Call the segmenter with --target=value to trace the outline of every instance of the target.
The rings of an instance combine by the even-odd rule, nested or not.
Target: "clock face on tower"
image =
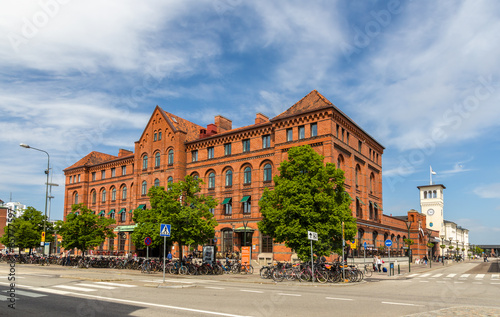
[[[434,214],[434,210],[432,209],[428,209],[427,213],[430,217],[431,216]]]

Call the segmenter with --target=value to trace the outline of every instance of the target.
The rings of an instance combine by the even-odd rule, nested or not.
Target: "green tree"
[[[52,223],[48,222],[46,217],[39,211],[33,207],[30,206],[25,209],[23,213],[19,218],[15,218],[10,224],[4,228],[5,234],[0,238],[0,242],[5,245],[11,247],[19,247],[19,254],[22,249],[29,248],[31,253],[33,248],[39,247],[41,242],[41,234],[43,230],[44,219],[46,222],[46,242],[52,242],[54,239],[53,234],[54,232]]]
[[[79,204],[72,205],[72,212],[66,217],[66,221],[61,221],[56,222],[57,231],[62,237],[62,247],[66,249],[79,249],[84,256],[86,251],[102,244],[106,238],[115,238],[111,225],[115,223],[115,219],[110,219],[98,216],[91,210],[81,203]]]
[[[334,164],[330,163],[323,164],[323,156],[319,155],[309,146],[292,147],[288,152],[288,160],[283,161],[278,169],[281,174],[274,177],[274,190],[265,189],[259,204],[263,218],[258,224],[259,230],[264,234],[271,236],[277,243],[284,243],[289,248],[295,251],[301,260],[310,259],[310,243],[307,237],[307,231],[318,232],[318,241],[313,242],[314,253],[318,256],[328,255],[332,252],[340,253],[342,249],[342,222],[344,222],[345,236],[347,240],[353,239],[356,233],[356,223],[350,209],[351,197],[345,192],[344,185],[345,179],[343,171],[335,168]]]
[[[161,224],[171,224],[171,237],[166,239],[169,242],[178,242],[180,249],[180,256],[182,259],[182,245],[192,245],[203,244],[215,237],[215,228],[218,224],[213,215],[208,209],[216,207],[218,203],[213,197],[209,196],[200,195],[200,185],[203,181],[188,175],[183,181],[168,184],[168,191],[161,187],[151,187],[147,195],[150,197],[151,209],[144,210],[140,209],[135,209],[133,219],[137,226],[132,235],[132,240],[136,246],[144,246],[144,239],[149,236],[152,240],[152,246],[158,246],[163,244],[163,238],[159,236]]]

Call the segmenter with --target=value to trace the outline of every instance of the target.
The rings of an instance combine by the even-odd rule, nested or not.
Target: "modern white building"
[[[19,202],[6,202],[8,203],[3,203],[3,206],[6,207],[11,210],[14,210],[16,214],[15,217],[17,218],[21,216],[26,208],[26,205],[24,205]]]
[[[426,227],[439,232],[439,236],[441,240],[440,245],[444,245],[446,248],[440,248],[440,255],[445,256],[461,255],[465,258],[467,256],[469,248],[469,230],[460,226],[453,222],[444,219],[444,192],[445,186],[441,184],[429,184],[431,185],[418,186],[420,193],[420,199],[421,213],[426,214]]]

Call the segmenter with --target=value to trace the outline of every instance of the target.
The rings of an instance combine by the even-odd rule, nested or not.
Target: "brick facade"
[[[130,241],[132,218],[131,211],[141,205],[150,206],[146,192],[153,185],[166,186],[167,182],[182,180],[185,175],[196,175],[204,180],[203,194],[212,196],[220,202],[213,212],[219,224],[216,229],[218,251],[238,251],[245,240],[245,231],[254,260],[260,257],[278,260],[289,260],[292,254],[284,245],[273,244],[271,249],[258,230],[257,223],[261,218],[258,202],[265,188],[274,188],[269,173],[276,175],[280,163],[287,158],[287,150],[292,147],[307,144],[324,157],[325,162],[330,162],[344,170],[346,178],[346,190],[352,198],[352,213],[358,220],[359,229],[363,234],[358,241],[359,245],[370,240],[365,237],[375,231],[379,232],[373,248],[383,244],[384,235],[394,238],[406,236],[406,224],[400,219],[383,215],[382,188],[382,156],[384,148],[341,111],[319,93],[314,90],[283,113],[271,119],[261,113],[257,113],[254,125],[233,129],[231,120],[219,115],[215,117],[214,124],[202,127],[156,107],[139,140],[135,142],[135,152],[120,150],[118,157],[94,151],[64,170],[66,178],[65,199],[65,217],[71,210],[71,204],[83,203],[98,213],[104,212],[106,217],[115,217],[120,234],[113,243],[113,249],[126,252],[136,250]],[[103,245],[104,251],[111,248],[108,242]]]

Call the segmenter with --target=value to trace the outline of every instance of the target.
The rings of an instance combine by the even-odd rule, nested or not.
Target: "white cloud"
[[[482,198],[500,198],[500,183],[492,183],[494,184],[483,185],[475,188],[473,191],[475,194]]]

